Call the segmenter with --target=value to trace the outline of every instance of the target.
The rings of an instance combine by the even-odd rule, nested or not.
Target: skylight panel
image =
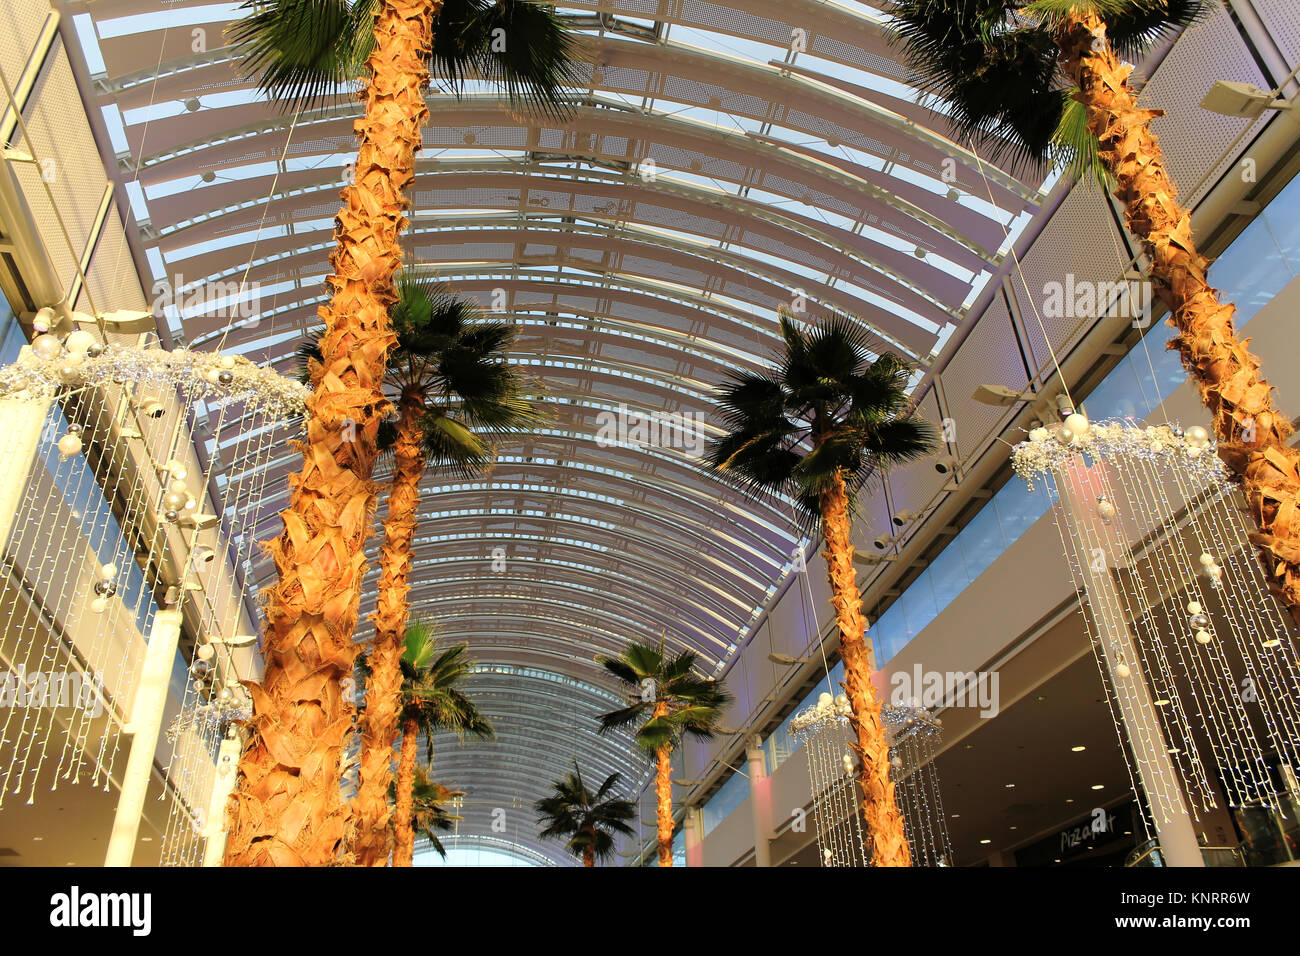
[[[718,33],[680,24],[674,24],[672,28],[672,37],[674,42],[738,59],[754,64],[765,65],[775,56],[784,54],[786,47],[776,44],[754,39],[749,39]]]
[[[115,153],[121,155],[130,153],[130,147],[121,113],[116,104],[110,104],[101,107],[101,112],[109,135],[110,141]]]
[[[89,71],[93,77],[107,73],[107,69],[98,40],[93,19],[89,14],[81,13],[73,16],[73,25]]]
[[[185,6],[120,17],[99,20],[96,25],[100,37],[105,40],[144,33],[150,33],[169,28],[238,20],[243,14],[239,2],[194,6]]]

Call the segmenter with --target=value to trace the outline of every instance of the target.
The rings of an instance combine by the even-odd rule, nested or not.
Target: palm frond
[[[778,373],[766,376],[742,372],[719,388],[717,404],[725,434],[710,441],[705,459],[714,471],[751,494],[781,491],[797,504],[797,515],[806,531],[815,529],[820,521],[821,498],[841,477],[852,495],[869,480],[892,466],[909,462],[933,449],[937,435],[931,426],[914,418],[908,391],[912,366],[891,352],[874,353],[871,333],[865,324],[845,316],[834,316],[802,328],[783,315],[781,325],[785,349],[777,358]]]
[[[1060,124],[1054,136],[1052,149],[1055,163],[1065,174],[1073,179],[1094,184],[1109,194],[1115,181],[1100,158],[1099,142],[1089,129],[1085,105],[1074,97],[1077,90],[1066,93]]]
[[[577,83],[580,44],[571,31],[569,19],[552,9],[524,0],[444,0],[432,26],[431,70],[453,94],[459,95],[470,78],[480,78],[496,87],[512,109],[563,120],[572,113],[566,90]],[[226,30],[246,74],[258,77],[259,88],[288,112],[315,108],[349,95],[354,84],[364,78],[374,43],[374,21],[378,0],[247,0],[239,9],[249,11]]]
[[[257,76],[259,89],[287,112],[314,108],[337,98],[346,91],[346,85],[360,77],[360,73],[351,72],[354,55],[350,48],[356,39],[356,25],[351,4],[346,0],[248,0],[239,8],[250,13],[229,25],[226,35],[236,54],[236,59],[245,75]]]
[[[434,73],[453,93],[459,93],[470,79],[480,78],[496,85],[514,111],[565,121],[573,111],[564,90],[577,84],[579,44],[567,25],[567,19],[550,8],[525,0],[445,0],[434,37],[433,62]]]
[[[566,848],[580,858],[589,848],[599,861],[612,854],[614,833],[633,835],[634,831],[627,823],[635,816],[636,806],[632,801],[609,795],[619,781],[619,773],[611,774],[596,792],[592,793],[583,782],[580,769],[575,758],[572,771],[552,783],[552,793],[534,803],[540,837],[566,839]]]
[[[639,702],[628,707],[615,710],[601,716],[599,732],[603,734],[614,730],[623,728],[628,726],[640,718],[646,711],[651,709],[651,705],[647,702]]]
[[[621,658],[610,657],[605,655],[598,655],[595,659],[597,664],[602,667],[620,681],[634,687],[638,686],[642,678],[647,675],[641,674],[626,661]]]

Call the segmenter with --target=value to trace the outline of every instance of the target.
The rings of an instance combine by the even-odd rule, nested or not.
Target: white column
[[[237,732],[222,740],[217,756],[211,797],[207,811],[204,833],[206,840],[203,861],[204,868],[222,866],[226,841],[226,804],[234,788],[242,742]]]
[[[147,650],[129,721],[124,730],[133,736],[104,866],[131,866],[139,827],[150,781],[172,668],[176,655],[183,614],[177,609],[164,609],[156,612],[151,626]]]
[[[0,555],[4,551],[26,489],[29,472],[38,451],[42,432],[51,403],[50,399],[0,399]]]
[[[766,771],[766,756],[759,739],[755,737],[748,741],[746,747],[747,768],[749,779],[754,842],[754,858],[756,867],[771,867],[770,841],[772,836],[771,784]]]
[[[702,815],[700,808],[696,806],[687,806],[685,810],[683,828],[686,857],[686,867],[703,867],[702,840],[703,836]]]
[[[1100,545],[1102,561],[1084,553],[1077,562],[1082,575],[1099,638],[1097,642],[1118,703],[1118,715],[1127,737],[1141,787],[1146,792],[1161,852],[1167,866],[1201,867],[1205,865],[1178,773],[1168,754],[1168,747],[1126,615],[1125,604],[1117,589],[1114,572],[1121,560],[1123,530],[1119,523],[1104,528],[1096,525],[1092,515],[1097,492],[1087,469],[1064,470],[1058,474],[1058,488],[1069,521],[1076,526],[1075,538]],[[1128,670],[1126,675],[1117,674],[1117,668],[1122,662]],[[1090,529],[1086,537],[1077,533],[1080,528]]]

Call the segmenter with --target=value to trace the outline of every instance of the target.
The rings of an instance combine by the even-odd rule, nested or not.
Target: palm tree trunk
[[[1151,281],[1170,309],[1170,322],[1179,330],[1169,346],[1177,349],[1213,421],[1220,457],[1237,477],[1259,531],[1251,534],[1271,587],[1300,624],[1300,454],[1285,441],[1293,431],[1289,419],[1274,408],[1271,388],[1259,374],[1259,362],[1234,330],[1232,304],[1222,303],[1206,279],[1207,262],[1197,251],[1191,235],[1190,215],[1177,201],[1177,191],[1165,166],[1162,150],[1149,124],[1161,111],[1141,109],[1127,80],[1132,68],[1120,63],[1104,33],[1104,23],[1094,14],[1074,14],[1064,22],[1056,37],[1064,70],[1079,87],[1079,98],[1086,108],[1089,130],[1098,138],[1100,159],[1116,180],[1115,194],[1124,206],[1126,224],[1149,257]]]
[[[658,857],[658,867],[669,867],[673,866],[672,847],[673,834],[670,748],[665,746],[656,750],[656,810]],[[655,704],[653,715],[656,719],[667,715],[667,702],[661,701]]]
[[[434,10],[441,0],[381,0],[374,25],[376,46],[369,60],[355,184],[345,188],[335,230],[330,304],[321,310],[326,327],[320,342],[322,359],[308,407],[302,470],[290,479],[292,491],[281,537],[269,546],[279,576],[266,601],[265,668],[261,685],[249,685],[254,710],[240,764],[240,781],[228,807],[230,823],[226,865],[327,865],[341,862],[348,836],[349,812],[340,793],[341,754],[355,711],[340,686],[352,674],[360,589],[365,566],[364,546],[376,500],[371,476],[378,425],[389,406],[381,390],[388,352],[395,341],[387,312],[394,299],[393,278],[402,257],[397,237],[407,222],[403,214],[426,110],[424,98]]]
[[[821,498],[822,528],[826,547],[824,552],[840,636],[840,653],[844,668],[843,688],[851,706],[850,725],[855,739],[849,743],[858,760],[858,781],[862,794],[861,810],[872,852],[872,866],[911,867],[910,853],[890,776],[890,756],[885,737],[880,701],[871,682],[871,647],[865,635],[866,627],[854,568],[847,492],[842,475],[836,474],[834,484]]]
[[[412,820],[412,799],[419,730],[417,720],[407,719],[402,721],[402,738],[396,785],[396,806],[394,814],[394,834],[393,867],[412,867],[413,863],[414,830]]]
[[[358,866],[386,866],[389,854],[389,789],[392,778],[392,751],[397,735],[403,677],[400,666],[408,617],[409,575],[412,561],[411,548],[419,506],[419,484],[425,467],[421,423],[425,398],[419,390],[407,390],[401,397],[394,456],[394,470],[384,528],[374,642],[366,691],[366,705],[359,721],[361,741],[360,783],[354,804],[357,832],[355,848]]]
[[[596,835],[594,828],[590,828],[589,833],[593,842],[584,848],[583,857],[583,863],[584,867],[591,868],[595,866],[595,852],[594,843]]]

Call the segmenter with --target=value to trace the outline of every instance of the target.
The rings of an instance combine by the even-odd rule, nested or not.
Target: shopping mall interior
[[[1300,458],[1293,429],[1300,403],[1300,253],[1300,6],[1292,0],[746,0],[565,0],[555,7],[526,0],[5,0],[0,35],[0,866],[18,867],[404,866],[1258,868],[1300,864]]]

